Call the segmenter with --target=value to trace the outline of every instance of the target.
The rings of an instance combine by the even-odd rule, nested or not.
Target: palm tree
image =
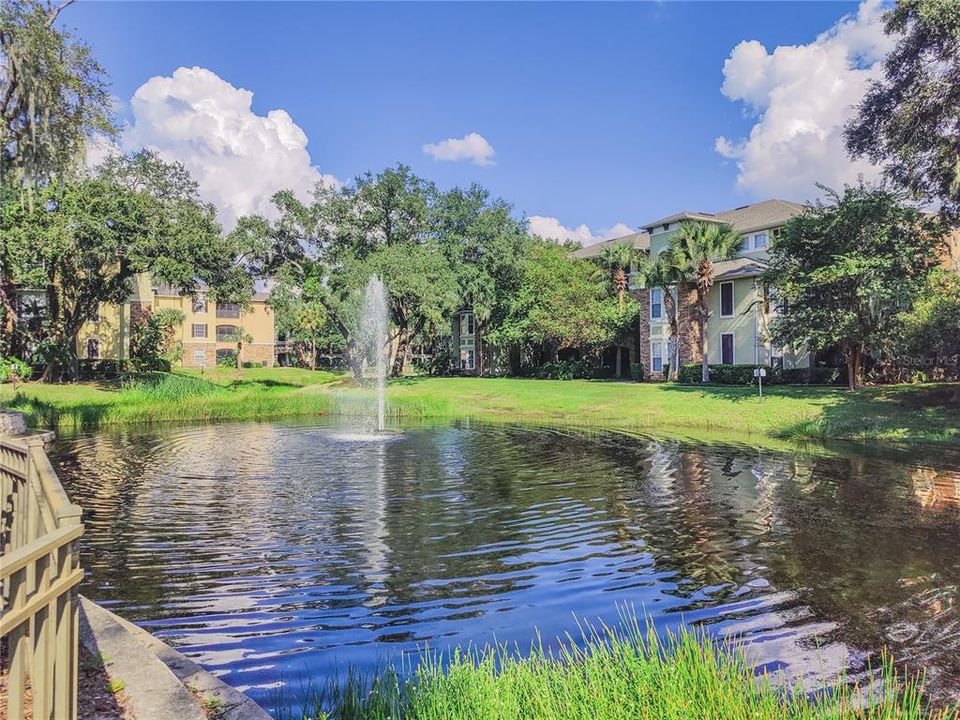
[[[684,280],[693,284],[696,292],[696,307],[699,326],[702,361],[702,382],[709,382],[708,337],[707,333],[709,317],[709,293],[715,279],[715,263],[734,258],[742,244],[740,236],[729,224],[698,221],[683,221],[671,241],[671,250]]]
[[[617,296],[621,313],[625,305],[626,296],[629,286],[629,271],[636,255],[636,251],[631,242],[618,242],[604,247],[597,259],[598,263],[602,269],[609,273],[610,281],[613,289]]]
[[[245,344],[251,343],[253,339],[251,335],[245,331],[244,327],[237,325],[227,341],[236,343],[236,352],[235,356],[237,373],[237,381],[242,380],[242,372],[243,364],[242,353]]]
[[[646,255],[640,256],[638,272],[645,287],[661,289],[669,331],[669,345],[671,350],[668,362],[668,380],[676,381],[679,376],[679,318],[676,298],[673,293],[675,287],[684,280],[681,260],[676,257],[675,251],[670,247],[658,254],[655,260],[650,260]]]

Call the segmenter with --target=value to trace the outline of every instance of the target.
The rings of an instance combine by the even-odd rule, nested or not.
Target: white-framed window
[[[462,313],[460,316],[460,336],[473,336],[475,331],[474,317],[473,313]]]
[[[460,337],[459,342],[459,346],[462,348],[471,348],[475,347],[475,338],[471,336],[472,337]]]
[[[749,252],[751,249],[751,235],[742,235],[741,238],[741,252]]]
[[[89,359],[100,359],[100,342],[99,338],[88,338],[86,341],[86,357]]]
[[[754,235],[754,241],[753,245],[754,249],[763,249],[767,248],[768,244],[768,235],[765,231]]]
[[[475,349],[461,349],[460,354],[460,370],[475,370]]]
[[[728,281],[720,284],[720,317],[732,317],[734,314],[735,303],[734,286],[734,282]]]
[[[721,364],[730,365],[735,364],[735,340],[734,333],[721,333]]]
[[[191,338],[197,339],[204,338],[204,339],[208,337],[208,328],[207,324],[203,323],[192,323],[191,326]]]
[[[658,320],[662,318],[662,305],[663,297],[661,288],[650,288],[650,318],[653,320]]]
[[[651,342],[651,371],[659,373],[663,371],[664,364],[663,363],[663,342]]]
[[[206,355],[204,349],[194,349],[194,365],[202,367],[206,365]]]
[[[216,325],[216,338],[218,342],[234,342],[236,335],[237,327],[233,325]]]
[[[206,297],[201,296],[193,298],[192,303],[192,312],[195,314],[204,314],[208,312],[208,307]]]

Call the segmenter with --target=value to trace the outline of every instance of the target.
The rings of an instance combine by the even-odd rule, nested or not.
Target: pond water
[[[616,621],[624,605],[649,616],[660,629],[694,622],[719,636],[736,638],[756,663],[806,681],[847,668],[857,673],[882,646],[926,669],[931,690],[941,700],[957,698],[960,680],[960,625],[957,607],[960,559],[960,468],[954,459],[864,454],[848,449],[825,456],[597,432],[468,424],[405,428],[375,442],[338,427],[277,423],[127,429],[61,439],[51,455],[72,498],[88,511],[82,592],[153,632],[269,708],[281,682],[297,693],[309,677],[320,684],[348,666],[369,670],[407,653],[494,641],[528,645],[538,630],[545,641],[576,630],[578,619]]]

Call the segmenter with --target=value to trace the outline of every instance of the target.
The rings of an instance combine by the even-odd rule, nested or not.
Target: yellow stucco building
[[[223,355],[235,352],[236,344],[233,338],[238,326],[252,339],[244,344],[242,359],[272,367],[275,361],[275,334],[273,310],[266,304],[266,293],[256,293],[247,308],[231,303],[217,303],[202,297],[181,296],[176,289],[152,281],[148,274],[138,276],[129,300],[121,305],[102,304],[98,316],[85,323],[78,336],[78,354],[81,359],[95,360],[100,359],[123,360],[129,358],[131,327],[144,315],[165,308],[176,309],[184,314],[184,322],[174,329],[174,340],[183,347],[181,367],[212,367]]]

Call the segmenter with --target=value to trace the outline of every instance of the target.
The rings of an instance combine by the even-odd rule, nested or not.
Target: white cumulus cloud
[[[441,161],[454,161],[467,160],[479,166],[485,166],[493,163],[494,149],[490,143],[481,135],[475,132],[471,132],[461,138],[449,138],[437,143],[430,143],[423,145],[422,150],[436,160]]]
[[[153,77],[138,88],[129,104],[134,121],[123,130],[120,147],[128,151],[143,147],[156,151],[165,159],[180,161],[198,182],[202,196],[215,205],[226,228],[231,228],[239,216],[252,213],[273,214],[270,198],[279,189],[289,189],[305,199],[317,183],[337,184],[336,178],[321,173],[312,163],[307,147],[308,137],[284,109],[273,109],[264,116],[252,111],[253,92],[232,85],[208,69],[180,67],[170,76]]]
[[[586,224],[582,224],[574,228],[566,227],[555,217],[533,215],[528,217],[528,233],[561,242],[568,240],[578,241],[584,246],[634,233],[636,231],[624,223],[618,223],[607,229],[599,229],[597,233],[592,232]]]
[[[748,113],[757,118],[747,138],[733,140],[725,137],[716,138],[715,149],[722,156],[738,162],[738,186],[757,194],[807,198],[816,193],[815,182],[837,187],[855,180],[859,173],[869,180],[879,178],[879,170],[864,160],[850,161],[841,138],[844,124],[852,117],[856,104],[862,99],[869,81],[881,73],[880,61],[895,43],[883,31],[882,15],[887,6],[882,0],[863,0],[855,14],[846,16],[807,45],[778,46],[771,52],[756,39],[738,43],[724,63],[722,91],[729,100],[743,102]]]

